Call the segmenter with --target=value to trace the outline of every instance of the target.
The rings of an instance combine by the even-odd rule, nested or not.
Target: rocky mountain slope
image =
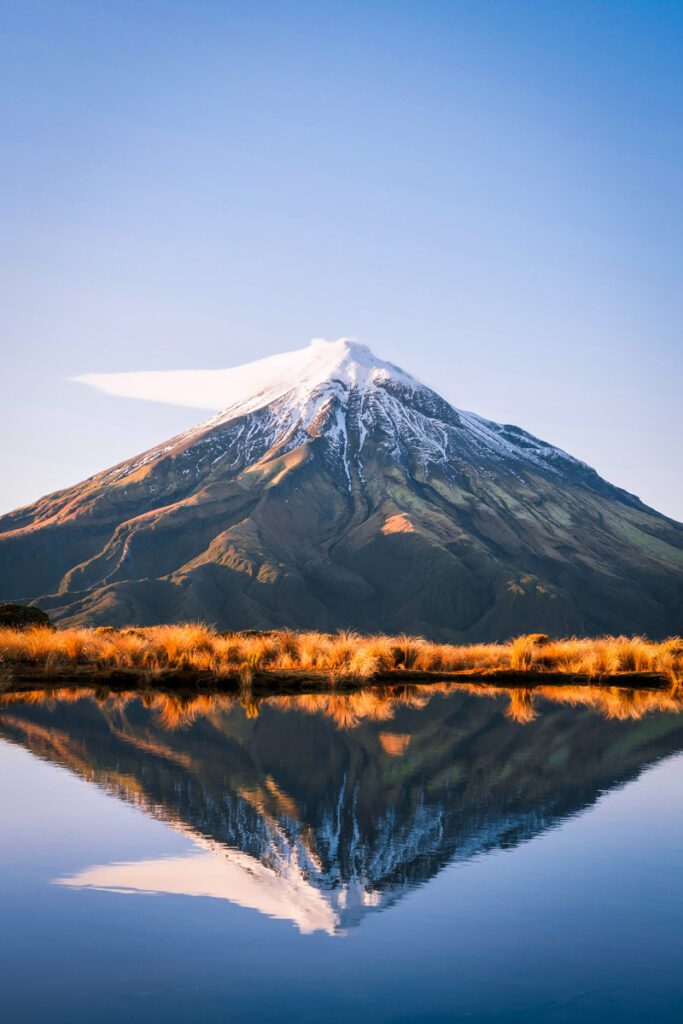
[[[657,637],[683,631],[683,527],[642,504],[637,498],[606,482],[592,468],[515,426],[497,424],[457,409],[400,369],[375,357],[366,347],[345,341],[312,343],[308,348],[227,371],[152,375],[191,405],[196,395],[225,408],[218,415],[154,449],[0,519],[0,600],[36,600],[60,623],[121,625],[199,619],[234,629],[280,626],[413,632],[445,640],[494,639],[529,630],[556,633],[642,632]]]

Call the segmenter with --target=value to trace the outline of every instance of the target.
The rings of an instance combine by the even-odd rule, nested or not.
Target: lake
[[[0,908],[2,924],[1,991],[4,1020],[48,1024],[167,1022],[447,1022],[680,1022],[683,1016],[683,715],[659,695],[558,689],[556,695],[496,694],[473,687],[443,686],[265,700],[243,706],[234,698],[207,695],[192,699],[136,694],[85,696],[71,691],[11,698],[0,710]]]

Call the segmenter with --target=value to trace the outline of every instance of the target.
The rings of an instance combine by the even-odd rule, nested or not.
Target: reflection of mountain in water
[[[188,858],[90,869],[71,883],[137,891],[159,890],[221,896],[295,921],[303,931],[321,928],[332,932],[358,923],[368,910],[386,907],[411,888],[432,878],[445,864],[497,848],[514,846],[591,804],[603,792],[634,777],[645,765],[683,748],[683,717],[664,713],[629,722],[604,720],[589,710],[547,704],[539,718],[522,727],[509,719],[498,702],[458,693],[434,696],[424,707],[398,706],[388,721],[365,720],[352,729],[340,730],[328,717],[287,709],[284,699],[263,704],[259,718],[249,718],[237,703],[210,701],[206,714],[176,732],[165,729],[158,714],[138,700],[15,705],[0,711],[0,735],[74,772],[191,834],[206,850]]]

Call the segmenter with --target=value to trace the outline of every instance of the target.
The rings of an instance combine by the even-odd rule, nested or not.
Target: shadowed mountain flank
[[[319,929],[335,932],[360,923],[366,914],[389,907],[412,887],[427,882],[447,864],[522,843],[593,804],[601,794],[636,777],[643,768],[683,748],[683,717],[665,712],[634,721],[605,720],[591,710],[542,702],[541,715],[524,726],[511,720],[500,701],[453,692],[386,707],[369,694],[365,704],[354,698],[355,717],[346,729],[312,702],[282,698],[263,702],[258,718],[250,717],[237,702],[215,701],[180,728],[159,708],[147,708],[141,700],[73,698],[69,703],[16,704],[0,710],[0,737],[68,769],[191,836],[205,852],[203,859],[162,864],[151,862],[90,868],[64,883],[132,892],[158,890],[221,896],[294,921],[304,932]],[[211,879],[202,889],[202,871]]]
[[[683,631],[683,528],[602,479],[592,468],[515,426],[497,424],[451,406],[432,390],[358,344],[319,341],[308,348],[233,370],[190,374],[173,387],[225,396],[222,412],[184,434],[88,480],[0,518],[0,601],[37,601],[58,622],[69,624],[147,625],[197,619],[228,629],[284,627],[420,633],[434,639],[454,641],[498,639],[529,630],[557,634],[644,633],[655,638]]]

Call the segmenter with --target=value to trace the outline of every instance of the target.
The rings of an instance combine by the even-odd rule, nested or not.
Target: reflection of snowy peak
[[[334,934],[338,929],[339,921],[325,896],[296,865],[288,865],[287,869],[279,872],[241,851],[200,841],[199,846],[208,847],[207,852],[193,852],[187,855],[92,866],[72,876],[57,879],[56,883],[74,888],[93,889],[129,894],[160,893],[221,899],[252,909],[272,918],[291,921],[305,934],[318,931]]]
[[[129,892],[164,892],[226,899],[277,918],[293,921],[301,931],[339,932],[360,924],[367,914],[389,908],[411,890],[428,881],[449,863],[463,862],[490,850],[516,846],[593,803],[600,793],[635,776],[644,765],[683,748],[683,717],[662,714],[657,723],[602,720],[590,711],[558,706],[544,708],[541,720],[521,727],[508,719],[495,701],[458,694],[433,698],[425,708],[399,708],[394,720],[368,721],[349,731],[338,732],[327,718],[266,707],[257,721],[247,719],[239,706],[197,719],[184,730],[166,733],[153,714],[135,701],[122,711],[113,701],[100,707],[86,699],[64,706],[11,706],[0,714],[0,738],[23,744],[35,754],[56,762],[186,834],[196,846],[186,856],[93,866],[61,881],[65,884]],[[386,745],[388,728],[409,743]]]
[[[479,822],[477,830],[461,838],[452,850],[445,831],[448,822],[442,808],[420,807],[408,831],[392,832],[395,817],[389,813],[379,827],[380,846],[374,850],[365,849],[357,821],[353,823],[353,841],[344,858],[352,872],[347,878],[323,835],[308,836],[298,823],[269,821],[259,831],[261,843],[258,855],[222,842],[207,839],[200,833],[171,822],[196,843],[198,851],[182,856],[97,865],[56,881],[73,888],[95,889],[130,894],[160,893],[217,898],[248,907],[273,918],[292,921],[302,933],[321,931],[336,935],[360,924],[367,913],[387,909],[425,878],[425,868],[432,868],[427,877],[449,862],[464,861],[492,849],[513,835],[518,842],[530,838],[553,822],[533,815]],[[158,816],[158,809],[148,805],[147,812]],[[315,847],[325,852],[323,857],[316,855]],[[255,836],[251,835],[248,845],[253,848]],[[342,851],[334,843],[336,855]]]
[[[0,519],[1,599],[37,600],[61,623],[126,625],[200,619],[231,629],[279,627],[420,633],[443,640],[500,639],[525,631],[560,633],[642,632],[657,636],[683,631],[683,529],[599,477],[592,468],[515,426],[498,424],[455,408],[413,377],[351,341],[314,342],[308,348],[227,370],[106,376],[107,391],[154,396],[216,410],[216,415],[181,435],[75,486]]]

